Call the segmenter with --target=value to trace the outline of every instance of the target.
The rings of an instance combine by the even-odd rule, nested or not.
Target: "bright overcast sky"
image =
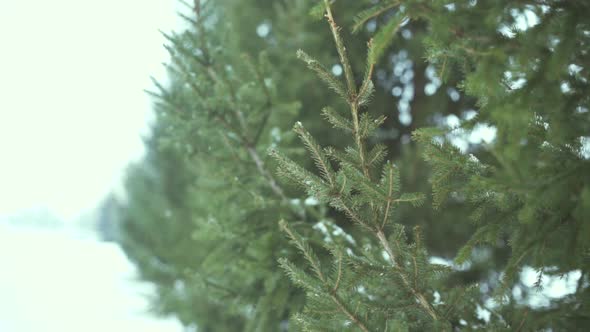
[[[119,182],[126,163],[142,154],[141,132],[145,132],[146,122],[150,112],[150,102],[142,90],[150,87],[149,75],[161,76],[163,72],[161,63],[167,59],[159,29],[169,31],[179,24],[175,14],[178,3],[174,0],[52,0],[0,1],[0,38],[2,45],[0,56],[0,215],[9,214],[24,208],[46,206],[65,219],[72,219],[82,211],[92,208],[103,195]]]

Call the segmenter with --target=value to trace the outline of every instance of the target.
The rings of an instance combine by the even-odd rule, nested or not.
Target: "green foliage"
[[[385,26],[380,29],[373,39],[371,47],[369,51],[368,60],[371,63],[377,63],[384,53],[388,48],[395,37],[396,33],[399,29],[401,25],[406,18],[401,12],[397,12],[395,16],[386,23]]]
[[[298,50],[297,53],[298,58],[302,59],[307,65],[311,69],[316,72],[321,79],[328,84],[328,86],[343,98],[347,98],[347,93],[342,83],[336,79],[336,77],[325,68],[316,60],[311,57],[301,50]]]
[[[476,118],[462,124],[460,130],[470,131],[483,122],[497,130],[495,142],[478,152],[481,158],[466,154],[453,146],[449,137],[453,133],[422,130],[415,133],[415,139],[425,145],[425,158],[433,167],[432,183],[436,205],[442,205],[444,201],[461,199],[469,202],[473,209],[472,218],[478,225],[477,230],[459,253],[455,261],[462,263],[469,260],[475,248],[483,246],[496,246],[506,240],[511,250],[510,258],[502,268],[503,278],[494,292],[500,301],[510,299],[509,294],[519,281],[521,268],[526,265],[536,268],[540,275],[563,275],[574,270],[582,271],[579,282],[583,284],[588,266],[589,239],[586,225],[588,217],[571,213],[586,204],[584,194],[590,184],[588,155],[584,156],[581,140],[588,132],[588,80],[576,68],[587,60],[588,36],[577,32],[588,29],[584,14],[590,12],[589,4],[580,2],[546,4],[491,2],[479,5],[456,4],[452,10],[428,5],[410,7],[408,15],[428,21],[433,26],[433,34],[428,38],[429,60],[435,63],[460,67],[464,73],[462,87],[468,94],[478,98],[479,109]],[[580,327],[579,323],[561,325],[566,317],[555,314],[554,318],[562,323],[544,323],[543,328],[567,330]],[[541,327],[528,319],[519,324],[519,329],[537,329]],[[577,312],[587,322],[589,318],[587,308],[583,306]],[[480,17],[481,24],[473,25],[472,16]],[[576,294],[583,298],[583,287],[578,287]],[[440,30],[444,26],[453,28]]]
[[[445,276],[446,269],[429,263],[419,229],[414,230],[415,240],[408,244],[403,226],[394,222],[394,211],[399,203],[408,202],[415,206],[421,205],[425,197],[419,193],[408,193],[400,195],[400,180],[396,169],[390,162],[384,165],[374,162],[377,158],[367,159],[365,139],[371,136],[384,119],[371,117],[367,112],[359,116],[360,102],[355,96],[356,88],[350,86],[345,98],[350,109],[350,119],[338,117],[335,122],[333,110],[326,116],[341,127],[345,124],[352,124],[352,128],[347,128],[356,144],[354,148],[349,148],[347,153],[353,157],[339,159],[335,149],[330,149],[331,155],[336,156],[338,171],[334,170],[320,148],[299,122],[294,128],[313,157],[322,178],[313,180],[307,171],[296,163],[275,153],[281,172],[320,200],[345,214],[350,220],[372,235],[376,247],[381,249],[383,258],[361,252],[356,253],[351,247],[348,255],[343,252],[343,248],[328,247],[336,267],[331,275],[327,276],[313,250],[304,238],[282,221],[281,225],[305,258],[314,275],[310,275],[283,258],[280,263],[294,282],[306,290],[308,302],[304,312],[298,315],[296,320],[304,330],[321,326],[337,329],[355,328],[364,331],[387,329],[390,319],[394,326],[403,322],[411,325],[413,329],[450,329],[450,323],[428,299],[432,297],[436,286],[441,286],[441,278]],[[347,62],[342,41],[328,5],[326,1],[327,18],[333,32],[336,45],[343,61]],[[381,179],[370,176],[380,169],[382,174]],[[351,271],[342,268],[344,258]],[[384,231],[392,228],[391,236],[387,238]],[[323,73],[318,71],[318,76],[323,79]],[[328,81],[330,88],[335,84]]]
[[[590,170],[588,143],[590,104],[588,81],[589,5],[584,1],[355,1],[297,1],[222,0],[194,2],[185,15],[188,30],[167,35],[169,82],[155,84],[154,99],[156,118],[144,162],[130,168],[126,201],[120,204],[119,242],[137,265],[141,279],[154,283],[157,293],[152,302],[156,312],[175,315],[184,324],[205,331],[471,331],[584,331],[590,326],[588,277],[590,248]],[[568,294],[546,296],[541,289],[561,279],[567,281]],[[537,272],[533,285],[529,270]]]
[[[496,3],[479,6],[459,5],[450,10],[429,7],[429,11],[414,12],[416,16],[429,21],[435,27],[452,23],[453,28],[444,33],[436,29],[429,41],[431,60],[437,62],[445,61],[449,64],[461,64],[466,70],[463,86],[466,92],[481,100],[477,120],[498,128],[495,145],[488,147],[489,154],[484,162],[462,153],[439,133],[440,143],[432,132],[418,131],[415,135],[418,141],[426,144],[425,158],[434,168],[432,180],[436,203],[440,204],[452,194],[470,201],[475,207],[474,219],[481,226],[458,257],[459,262],[465,261],[470,250],[478,243],[493,243],[506,237],[512,248],[512,255],[506,266],[503,284],[497,292],[502,294],[510,289],[522,264],[529,264],[537,268],[556,266],[558,273],[565,273],[575,269],[585,269],[587,262],[588,244],[579,238],[585,223],[570,213],[583,201],[582,194],[587,185],[588,160],[582,156],[580,140],[587,132],[587,117],[578,111],[587,107],[588,80],[570,70],[586,60],[585,49],[587,37],[572,32],[589,26],[579,13],[589,11],[588,5],[577,3],[565,7],[560,4],[544,7],[536,4],[507,6]],[[531,26],[514,25],[499,33],[497,25],[486,23],[498,18],[506,28],[524,16],[535,16],[538,24]],[[483,24],[474,27],[467,19],[470,14],[481,16]],[[564,238],[572,239],[573,245],[564,247],[560,245]],[[582,47],[576,50],[572,46],[577,39]],[[473,127],[473,123],[464,123],[465,131]],[[555,46],[550,46],[551,40],[560,42]]]

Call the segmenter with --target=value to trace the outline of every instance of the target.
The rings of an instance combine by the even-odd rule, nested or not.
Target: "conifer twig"
[[[356,85],[352,69],[350,63],[346,54],[346,49],[342,40],[339,32],[340,28],[336,24],[333,17],[330,5],[329,0],[323,0],[326,8],[326,18],[327,18],[334,38],[341,63],[343,66],[349,92],[349,97],[356,97]]]
[[[369,332],[369,330],[359,317],[358,317],[346,307],[337,292],[337,290],[340,278],[341,269],[339,269],[338,279],[333,287],[330,288],[329,281],[325,276],[322,271],[319,261],[306,242],[301,236],[291,229],[285,221],[283,219],[278,223],[287,234],[290,239],[303,254],[315,273],[319,280],[322,282],[325,289],[330,289],[331,291],[329,296],[341,312],[345,314],[348,318],[364,332]]]
[[[254,147],[250,145],[246,145],[247,152],[255,163],[258,170],[261,175],[266,178],[272,191],[284,201],[287,201],[288,199],[284,193],[284,192],[272,175],[266,168],[264,163],[260,157],[258,153]]]
[[[368,70],[367,71],[365,79],[363,83],[355,100],[356,103],[359,103],[359,98],[364,95],[369,86],[374,69],[375,64],[371,63]],[[369,41],[369,46],[370,48],[371,41]]]
[[[194,8],[197,19],[199,31],[200,41],[202,45],[203,53],[206,59],[205,63],[200,64],[205,67],[207,75],[211,83],[224,84],[229,88],[231,98],[235,107],[233,111],[240,125],[241,130],[234,129],[227,120],[219,116],[215,116],[225,127],[232,130],[240,138],[240,142],[251,158],[254,162],[258,171],[266,180],[272,191],[283,201],[289,201],[283,190],[273,176],[267,169],[255,146],[248,138],[247,133],[247,124],[243,112],[237,109],[238,101],[233,85],[222,75],[221,79],[215,70],[211,61],[208,55],[209,54],[205,38],[205,29],[203,25],[201,2],[200,0],[194,0]],[[188,83],[197,94],[202,96],[202,92],[194,84]],[[261,81],[268,99],[267,102],[270,108],[271,101],[269,92]],[[254,142],[257,142],[257,137]]]
[[[346,48],[339,33],[340,28],[336,23],[332,14],[331,8],[328,0],[324,0],[326,8],[326,14],[336,46],[340,59],[341,64],[343,65],[348,89],[348,101],[350,105],[353,119],[353,129],[355,138],[355,142],[359,151],[359,155],[363,172],[370,180],[370,174],[365,159],[365,150],[361,135],[360,136],[359,115],[359,107],[357,95],[356,85],[353,72],[348,58],[346,52]],[[369,78],[364,82],[368,82]]]
[[[359,318],[357,317],[344,306],[341,300],[337,295],[333,294],[331,297],[341,311],[355,324],[363,331],[365,332],[369,332],[369,330]]]
[[[356,87],[351,67],[345,52],[345,47],[339,34],[339,28],[336,24],[331,11],[328,0],[324,0],[326,7],[326,13],[341,61],[344,67],[345,74],[349,89],[349,100],[353,121],[353,132],[359,155],[362,170],[366,178],[371,181],[369,169],[366,163],[366,159],[363,138],[360,132],[359,117],[359,101],[356,92]],[[388,242],[382,228],[376,230],[369,226],[348,207],[342,199],[340,200],[343,210],[355,221],[359,224],[372,230],[385,250],[388,254],[394,266],[403,266],[397,260],[395,255]],[[403,274],[399,273],[404,284],[411,292],[423,309],[436,321],[438,317],[434,309],[423,294],[418,291]],[[361,92],[368,88],[369,81],[373,70],[373,64],[371,64],[368,70],[367,76],[361,88]],[[390,192],[388,196],[387,211],[383,224],[387,220],[391,203],[390,201],[393,188],[390,188]]]
[[[231,125],[226,119],[219,115],[214,116],[224,127],[232,132],[236,133],[238,136],[242,145],[246,150],[251,158],[254,162],[260,174],[267,180],[269,185],[271,189],[281,200],[286,201],[288,200],[282,189],[272,175],[266,168],[264,163],[256,150],[254,145],[238,130]],[[202,92],[193,84],[188,84],[197,94],[202,96]]]
[[[381,225],[381,229],[383,229],[384,228],[389,217],[389,214],[392,201],[393,189],[394,180],[393,177],[394,176],[393,172],[394,168],[393,167],[389,167],[388,175],[389,181],[387,202],[383,220]]]
[[[342,208],[346,214],[347,215],[354,221],[359,225],[367,229],[368,230],[372,230],[372,228],[367,225],[357,214],[355,214],[351,208],[347,206],[343,199],[340,197],[338,197],[338,200],[341,205]]]
[[[522,320],[520,322],[518,329],[515,331],[517,332],[521,331],[524,325],[524,324],[529,312],[529,308],[525,309]]]
[[[400,272],[400,277],[402,281],[408,288],[412,294],[416,299],[422,308],[430,315],[432,319],[436,321],[438,320],[438,316],[433,308],[424,295],[419,292],[416,288],[412,286],[407,277]],[[396,256],[395,256],[383,231],[379,230],[376,234],[377,237],[387,253],[391,261],[394,266],[402,266],[397,261]]]
[[[197,26],[199,30],[199,36],[204,59],[204,65],[207,66],[210,64],[211,60],[209,51],[206,43],[205,36],[205,30],[203,22],[202,15],[201,0],[194,0],[194,9],[197,20]]]
[[[267,109],[260,124],[258,130],[255,135],[253,139],[253,143],[255,146],[258,142],[264,130],[272,112],[273,104],[271,94],[259,69],[255,66],[253,66],[254,71],[259,82],[261,86],[266,99],[266,101],[263,107]]]
[[[338,290],[340,282],[342,275],[342,255],[343,254],[339,253],[338,262],[338,267],[337,276],[333,290],[333,292],[336,292]]]
[[[377,10],[367,15],[360,18],[353,26],[353,32],[358,31],[358,30],[363,24],[372,19],[379,16],[389,10],[399,5],[399,1],[396,1],[389,4],[385,5]]]

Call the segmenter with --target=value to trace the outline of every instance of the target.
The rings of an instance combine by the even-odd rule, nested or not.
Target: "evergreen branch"
[[[367,156],[367,164],[370,166],[381,163],[387,156],[387,148],[385,145],[381,144],[376,144],[369,152]]]
[[[334,198],[333,198],[331,202],[333,207],[334,207],[339,210],[344,211],[347,216],[354,222],[366,229],[368,230],[372,230],[372,229],[367,223],[363,222],[362,218],[357,214],[356,214],[352,208],[348,206],[343,197],[339,194]]]
[[[268,110],[264,115],[262,120],[258,127],[258,129],[255,135],[254,134],[253,143],[255,145],[257,145],[260,140],[260,138],[265,129],[272,112],[272,103],[270,102],[265,106],[269,109]]]
[[[318,293],[322,291],[320,287],[316,287],[316,283],[315,280],[302,270],[300,269],[287,259],[285,258],[279,258],[278,262],[281,268],[285,270],[290,279],[297,285],[309,291],[314,293]]]
[[[359,91],[359,96],[355,102],[361,106],[368,104],[372,96],[375,91],[375,86],[371,79],[373,76],[373,72],[375,69],[375,63],[370,60],[371,49],[373,48],[373,39],[371,38],[367,43],[367,58],[365,72],[365,76],[363,79],[363,83]]]
[[[454,260],[456,264],[461,264],[465,263],[470,256],[475,246],[481,243],[491,243],[495,240],[496,236],[495,236],[501,229],[501,225],[497,224],[489,224],[478,228],[477,230],[471,237],[467,242],[467,243],[460,248]]]
[[[280,173],[282,173],[286,177],[305,187],[312,186],[318,186],[322,185],[322,179],[306,170],[306,169],[302,167],[292,160],[273,149],[269,149],[269,154],[277,161]]]
[[[301,123],[297,122],[294,127],[294,129],[310,152],[323,178],[328,181],[331,188],[334,184],[334,172],[330,164],[328,159],[324,153],[321,148],[315,141],[311,135],[305,129]]]
[[[348,96],[344,86],[342,84],[337,78],[322,65],[316,60],[310,56],[302,50],[297,50],[297,57],[306,63],[308,67],[316,73],[318,77],[324,81],[328,86],[330,88],[343,98],[348,100]]]
[[[360,169],[361,169],[360,165],[360,161],[358,159],[358,153],[354,149],[349,147],[345,152],[340,151],[332,147],[327,147],[325,150],[326,154],[330,157],[335,161],[341,164],[346,163],[353,165]]]
[[[243,147],[254,162],[259,173],[267,180],[268,184],[275,195],[276,194],[283,202],[288,200],[282,189],[278,184],[270,172],[266,168],[262,160],[259,155],[254,146],[247,142],[247,138],[245,137],[237,130],[236,130],[223,116],[219,115],[215,117],[225,128],[237,134]]]
[[[418,264],[415,255],[410,255],[412,260],[412,264],[414,269],[414,289],[418,289],[418,285],[417,282],[419,277],[418,272]]]
[[[197,20],[190,16],[181,12],[178,12],[177,10],[176,15],[177,15],[188,23],[194,26],[197,26],[198,24]],[[180,2],[185,4],[189,6],[191,10],[195,11],[194,10],[194,7],[193,7],[189,5],[183,1]]]
[[[328,286],[328,281],[321,270],[319,259],[315,255],[307,243],[298,233],[291,229],[285,221],[281,220],[279,224],[282,230],[286,232],[291,240],[302,253],[311,266],[319,280],[323,282],[325,286]],[[338,297],[337,291],[341,274],[341,266],[339,266],[339,273],[338,278],[331,292],[330,297],[337,307],[343,313],[356,325],[363,331],[369,332],[369,330],[359,317],[358,317],[346,307],[339,295]],[[307,288],[312,288],[313,282],[309,280],[305,281],[305,273],[289,263],[286,259],[280,260],[281,266],[287,270],[294,281]]]
[[[279,221],[279,225],[284,232],[288,235],[292,243],[301,251],[308,262],[311,266],[314,272],[319,279],[324,283],[328,282],[321,269],[321,266],[319,260],[312,250],[308,243],[298,233],[291,229],[286,221],[282,219]]]
[[[398,273],[402,281],[416,299],[418,303],[430,316],[434,321],[438,321],[438,316],[435,310],[423,294],[422,294],[415,288],[412,285],[405,275],[402,273]],[[398,262],[396,257],[393,252],[385,235],[382,230],[377,230],[376,236],[383,247],[387,253],[393,265],[401,267],[402,265]]]
[[[229,92],[230,98],[233,103],[232,112],[234,113],[240,124],[241,129],[244,133],[247,133],[247,126],[244,114],[238,107],[239,101],[232,83],[223,75],[219,75],[216,70],[214,64],[211,59],[207,59],[208,56],[204,55],[209,53],[206,46],[205,33],[205,29],[200,27],[199,31],[203,52],[205,59],[201,59],[193,54],[190,50],[175,38],[164,33],[163,34],[165,38],[173,44],[176,50],[177,50],[189,58],[193,59],[202,66],[207,76],[212,84],[216,84],[227,87]],[[200,5],[200,1],[195,0],[195,6]],[[198,25],[202,27],[202,22]]]
[[[387,179],[388,189],[386,207],[381,227],[382,230],[385,226],[389,217],[390,208],[391,206],[394,188],[394,169],[395,171],[393,164],[389,163],[386,166]]]
[[[354,99],[349,100],[353,121],[353,132],[358,150],[358,154],[360,161],[360,165],[363,172],[366,179],[371,183],[369,169],[366,161],[363,138],[370,132],[372,127],[368,120],[368,116],[363,116],[362,127],[359,118],[359,99],[355,93],[351,93],[351,86],[355,87],[351,69],[345,53],[345,49],[338,32],[338,28],[334,22],[328,2],[326,0],[327,9],[327,15],[341,60],[345,68],[345,72],[349,89],[349,95],[352,95]],[[434,320],[438,320],[437,314],[425,297],[413,286],[405,275],[400,270],[399,275],[404,284],[412,293],[420,305]],[[345,212],[349,218],[358,224],[370,230],[375,231],[367,224],[347,205],[342,197],[339,196],[332,200],[333,206]],[[394,266],[402,266],[396,262],[396,258],[381,228],[375,234],[390,257]],[[364,98],[367,98],[364,90],[369,90],[370,80],[366,79],[363,85],[366,88],[362,88]],[[407,197],[403,200],[412,201],[420,201],[417,197]],[[374,53],[372,58],[373,60],[377,58],[378,53]],[[378,119],[377,123],[381,124],[383,120]],[[350,69],[349,74],[347,74],[347,68]],[[367,72],[372,73],[371,68]],[[361,181],[361,183],[366,183],[366,181]],[[395,182],[392,179],[391,183]],[[370,77],[370,74],[366,76]]]
[[[374,85],[371,79],[374,69],[374,63],[370,63],[367,70],[365,76],[357,97],[355,101],[359,106],[367,105],[369,103],[372,96],[375,90]]]
[[[330,122],[334,127],[347,131],[353,131],[353,126],[351,122],[347,119],[343,117],[340,115],[330,107],[325,107],[322,111],[322,115],[324,115],[324,118]]]
[[[380,187],[376,185],[368,179],[356,169],[347,164],[342,165],[342,169],[345,175],[351,179],[355,185],[355,189],[359,190],[366,198],[366,201],[373,203],[376,201],[382,201],[384,202],[388,200],[386,193]]]
[[[169,99],[169,94],[167,90],[153,77],[150,77],[151,82],[152,82],[159,92],[160,93],[147,90],[145,90],[147,93],[156,98],[164,100]]]
[[[389,10],[399,5],[399,1],[392,1],[394,2],[379,4],[374,6],[359,13],[355,16],[352,31],[353,33],[357,33],[364,24],[368,21],[374,18],[379,16]]]
[[[390,259],[394,267],[400,266],[399,265],[397,261],[397,257],[394,253],[387,239],[383,230],[378,230],[376,234],[377,237],[382,246],[389,256]]]
[[[340,27],[337,26],[335,21],[333,17],[330,5],[329,0],[324,0],[325,7],[326,11],[326,17],[328,20],[331,30],[336,46],[340,59],[340,61],[343,67],[347,83],[349,96],[353,97],[356,96],[356,85],[352,69],[346,53],[346,48],[339,33]]]
[[[239,295],[236,291],[210,280],[210,279],[203,277],[202,282],[207,286],[209,286],[216,289],[224,292],[228,294],[228,296],[235,297],[239,296]]]
[[[190,70],[184,62],[179,60],[174,63],[180,68],[178,69],[174,68],[174,66],[167,66],[168,69],[177,74],[184,79],[184,80],[189,86],[199,97],[203,99],[205,98],[205,94],[195,83],[193,79],[190,79]],[[174,57],[171,52],[172,60]]]
[[[417,207],[422,205],[425,199],[425,198],[424,194],[420,193],[405,193],[400,196],[400,198],[394,200],[396,203],[401,202],[408,202],[412,204],[413,206]]]
[[[260,137],[264,130],[272,112],[273,103],[271,94],[260,71],[257,66],[252,64],[251,66],[259,83],[262,88],[266,101],[263,107],[267,109],[255,135],[253,139],[253,144],[255,145],[259,142]],[[250,58],[246,55],[249,64],[253,63]]]
[[[200,40],[201,48],[203,53],[204,61],[204,65],[210,65],[211,61],[210,53],[207,44],[205,37],[205,30],[202,13],[202,7],[201,0],[194,0],[194,9],[198,24],[198,33]]]
[[[450,303],[442,316],[443,318],[447,319],[454,310],[461,297],[463,297],[466,292],[466,289],[464,288],[460,288],[461,293],[460,291],[459,295],[454,295]]]
[[[337,260],[338,261],[337,276],[333,289],[334,294],[339,288],[340,283],[342,275],[342,258],[343,260],[342,254],[339,250]]]
[[[229,151],[230,151],[235,162],[239,164],[243,162],[236,150],[237,150],[234,143],[233,145],[230,141],[230,137],[229,137],[227,132],[223,132],[222,135],[224,143],[227,147]]]
[[[386,117],[382,115],[374,119],[373,119],[366,113],[362,113],[360,121],[360,131],[359,135],[363,138],[370,137],[373,132],[381,125],[386,121]]]
[[[219,115],[215,115],[215,118],[222,123],[222,125],[228,129],[232,132],[236,133],[240,139],[240,142],[254,162],[259,173],[267,180],[269,185],[271,189],[281,200],[286,201],[288,200],[282,189],[272,175],[266,168],[264,163],[260,157],[254,146],[250,143],[246,137],[242,135],[241,131],[233,127],[223,116]],[[197,93],[201,96],[201,91],[193,84],[188,85]]]
[[[357,146],[359,154],[360,164],[362,170],[365,176],[370,180],[370,174],[368,166],[366,162],[365,153],[365,149],[363,139],[363,137],[360,132],[359,120],[358,109],[358,104],[354,103],[350,105],[353,118],[354,131],[353,131],[355,138],[355,142]]]
[[[178,36],[175,34],[170,35],[162,31],[159,31],[165,39],[172,44],[173,48],[165,44],[164,47],[168,52],[172,58],[179,58],[177,52],[184,56],[188,59],[193,60],[198,64],[204,68],[208,67],[208,64],[206,60],[200,57],[189,49],[186,45],[177,40]]]
[[[374,36],[372,41],[370,44],[368,60],[370,64],[377,64],[380,59],[383,55],[385,51],[391,44],[394,36],[402,24],[402,23],[408,18],[399,11],[393,18],[389,20],[385,26],[379,30],[379,32]]]
[[[318,2],[317,4],[312,7],[309,11],[309,15],[315,19],[320,20],[322,19],[326,10],[326,4],[323,2]]]
[[[369,169],[365,161],[365,149],[360,132],[359,123],[359,100],[356,89],[356,85],[352,69],[346,53],[346,47],[345,47],[339,32],[340,29],[337,25],[333,17],[329,1],[327,0],[323,0],[326,7],[326,17],[328,20],[340,59],[340,61],[343,66],[348,88],[348,100],[350,105],[353,121],[353,131],[355,138],[355,140],[359,153],[361,168],[366,177],[370,180],[370,174]],[[366,97],[366,92],[362,92],[365,99]]]
[[[247,137],[242,135],[241,131],[234,128],[231,125],[227,120],[220,115],[216,115],[216,117],[225,127],[238,135],[239,138],[242,145],[248,153],[248,154],[254,162],[258,171],[268,182],[271,189],[281,200],[286,201],[288,200],[282,189],[278,184],[270,172],[267,170],[254,145],[248,141]],[[194,83],[194,82],[185,75],[185,81],[189,83],[189,85],[193,91],[203,98],[204,98],[204,94]],[[157,88],[163,89],[158,83]],[[217,77],[213,75],[212,78]]]
[[[359,108],[368,102],[374,88],[371,80],[374,64],[389,45],[386,36],[392,35],[401,25],[403,17],[393,20],[380,33],[375,44],[370,43],[367,70],[358,94],[356,92],[356,85],[351,67],[339,32],[340,28],[335,23],[328,0],[324,0],[326,14],[341,62],[343,66],[348,89],[347,98],[352,113],[352,123],[328,110],[323,113],[335,127],[348,129],[351,127],[356,145],[360,172],[353,168],[351,164],[341,162],[343,178],[350,178],[355,188],[360,191],[362,199],[369,203],[375,217],[377,214],[376,202],[382,201],[386,204],[384,218],[379,228],[375,229],[366,222],[349,203],[342,193],[329,192],[331,205],[337,209],[342,211],[354,222],[373,232],[389,257],[395,270],[403,284],[411,293],[421,308],[434,320],[438,320],[437,313],[422,293],[418,290],[419,266],[416,256],[412,256],[414,271],[413,284],[402,269],[404,265],[394,253],[383,231],[389,217],[392,202],[411,202],[417,205],[424,197],[417,194],[406,194],[394,201],[393,196],[398,186],[393,167],[388,167],[386,181],[386,192],[371,181],[369,166],[384,155],[384,150],[378,148],[371,153],[367,163],[364,139],[383,122],[384,118],[372,120],[366,113],[359,117]],[[333,186],[332,170],[318,146],[300,124],[295,127],[314,159],[324,178]],[[322,79],[333,89],[343,96],[343,87],[329,72],[301,50],[297,55],[304,60],[312,70],[316,71]],[[320,280],[325,281],[317,260],[310,256],[311,249],[306,247],[305,242],[287,228],[289,235],[303,253]],[[341,267],[339,264],[332,299],[344,313],[363,330],[363,325],[343,304],[336,292],[340,284]],[[304,180],[304,169],[285,162],[284,166],[290,167],[291,176],[299,177],[300,181]],[[283,221],[282,226],[287,227]],[[332,156],[337,154],[327,153]]]
[[[519,326],[516,331],[516,332],[520,332],[523,328],[524,324],[529,312],[529,310],[527,307],[524,311],[523,317],[521,321],[520,322]]]
[[[209,64],[206,71],[209,76],[213,82],[227,86],[229,90],[229,94],[233,103],[233,107],[232,109],[235,115],[238,120],[244,134],[244,136],[248,136],[248,129],[244,114],[238,107],[240,103],[238,99],[236,94],[235,89],[229,80],[223,75],[218,75],[213,66]]]
[[[369,332],[369,330],[363,322],[354,314],[347,308],[343,304],[341,299],[335,294],[334,293],[331,297],[341,311],[355,324],[363,331],[365,332]]]
[[[239,109],[233,108],[235,114],[240,124],[241,130],[237,130],[231,126],[227,120],[220,116],[215,116],[228,128],[229,128],[240,137],[240,142],[256,166],[257,170],[266,180],[273,193],[279,197],[283,202],[288,200],[283,190],[266,167],[255,146],[255,143],[251,143],[247,137],[247,127],[245,118],[243,114]],[[220,79],[214,69],[210,60],[206,55],[206,60],[204,64],[206,68],[206,72],[211,82],[211,83],[224,84],[230,88],[230,94],[237,108],[238,102],[238,100],[232,85],[228,80],[223,77]],[[199,22],[201,42],[203,49],[203,54],[209,54],[206,47],[205,32],[203,25],[201,14],[201,0],[195,0],[194,3],[195,12]],[[189,86],[199,95],[203,96],[203,92],[187,77],[186,81],[189,82]],[[265,90],[267,101],[270,105],[271,100],[269,91]],[[181,47],[180,43],[174,42],[175,47]],[[260,130],[256,137],[256,141],[260,134]],[[266,88],[262,79],[261,84]],[[171,38],[169,40],[175,40]]]
[[[256,165],[258,172],[267,180],[270,187],[272,191],[284,201],[288,200],[282,189],[278,184],[270,172],[266,169],[265,165],[254,146],[250,145],[246,145],[246,149],[248,153]]]

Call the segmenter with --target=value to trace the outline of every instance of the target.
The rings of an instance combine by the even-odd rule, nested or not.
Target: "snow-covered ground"
[[[98,241],[93,234],[86,234],[74,228],[64,228],[48,229],[0,224],[0,331],[13,332],[126,332],[131,331],[154,332],[163,332],[182,331],[181,325],[173,318],[154,318],[147,311],[148,307],[145,295],[150,293],[149,285],[136,282],[134,268],[117,245]]]
[[[86,211],[92,211],[107,194],[119,191],[128,161],[141,159],[144,150],[141,135],[148,133],[148,122],[151,118],[151,100],[142,89],[152,89],[150,75],[163,80],[166,71],[162,65],[169,57],[163,45],[165,39],[158,30],[167,32],[184,27],[175,12],[182,8],[178,0],[100,0],[28,0],[24,1],[0,1],[0,37],[6,50],[0,62],[0,152],[0,332],[157,332],[180,331],[182,327],[174,320],[156,319],[146,314],[147,305],[144,294],[150,291],[147,285],[134,282],[134,268],[116,245],[101,242],[74,229],[58,227],[63,222],[71,226]],[[43,205],[56,214],[57,218],[45,218],[44,213],[31,215],[28,209]],[[19,227],[4,224],[3,217],[23,212],[27,215],[17,218]]]

